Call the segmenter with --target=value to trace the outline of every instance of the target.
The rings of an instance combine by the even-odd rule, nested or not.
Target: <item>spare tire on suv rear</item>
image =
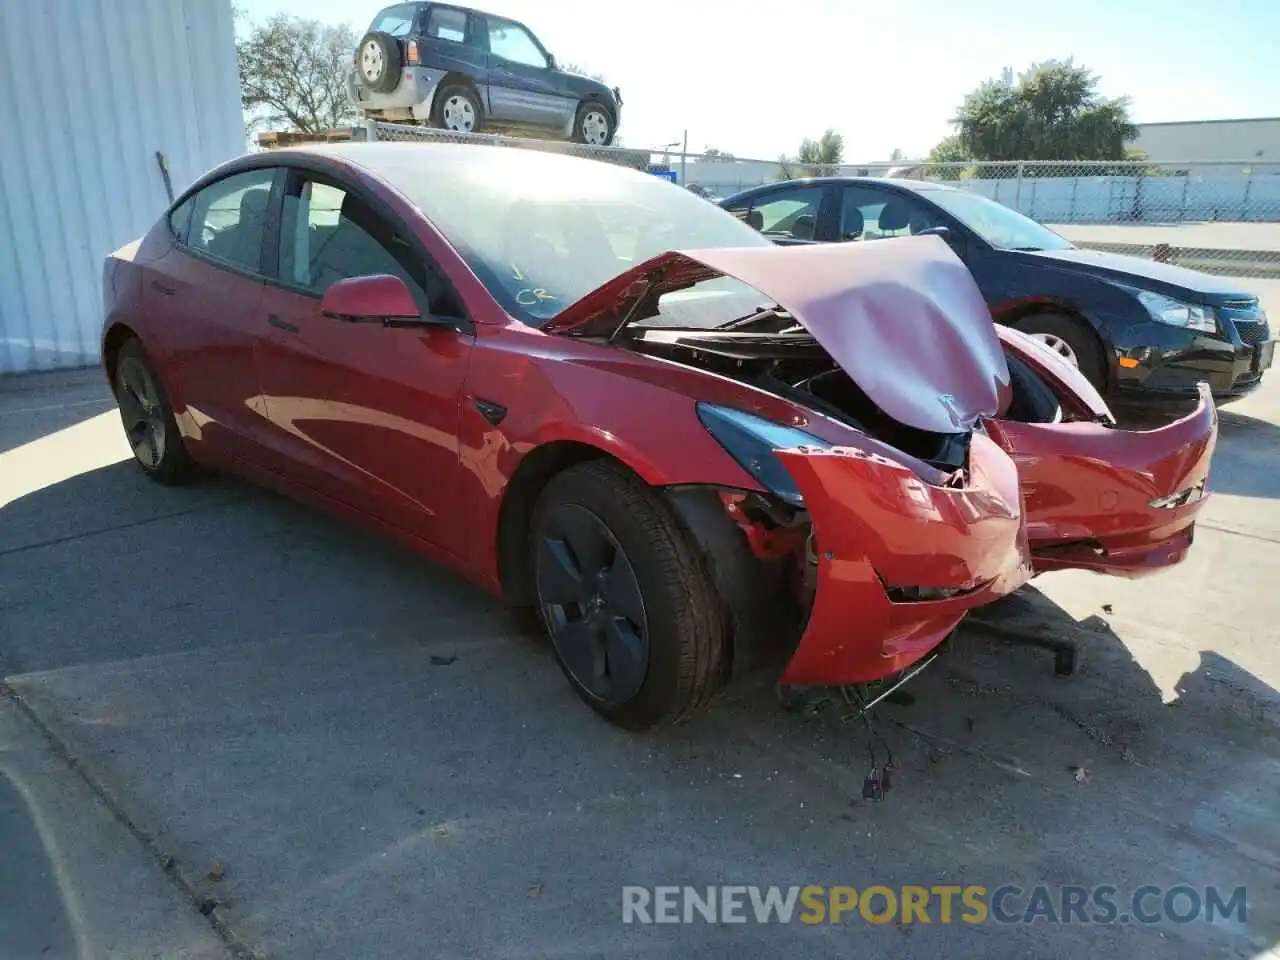
[[[356,73],[361,85],[374,92],[385,93],[393,91],[399,84],[402,67],[402,57],[399,41],[386,32],[372,30],[363,37],[357,49],[356,60]]]

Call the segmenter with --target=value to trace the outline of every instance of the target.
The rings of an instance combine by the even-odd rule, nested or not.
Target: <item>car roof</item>
[[[851,176],[827,176],[803,178],[763,184],[739,191],[735,196],[742,196],[769,188],[799,185],[822,186],[830,184],[861,184],[879,186],[887,185],[902,191],[917,193],[936,191],[964,192],[959,188],[950,186],[944,183],[895,177]]]
[[[520,168],[522,173],[553,177],[570,177],[587,171],[598,172],[602,165],[617,170],[620,176],[639,176],[648,178],[649,174],[631,167],[550,149],[525,149],[499,145],[432,141],[410,142],[352,142],[308,144],[270,152],[262,162],[269,163],[273,154],[285,163],[290,158],[324,156],[365,170],[393,183],[403,173],[407,164],[412,164],[414,173],[426,176],[445,172],[461,163],[490,166],[496,175]],[[565,149],[574,149],[573,145],[566,144]]]

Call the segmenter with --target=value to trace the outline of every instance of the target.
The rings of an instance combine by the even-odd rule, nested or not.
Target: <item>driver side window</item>
[[[424,310],[438,315],[461,316],[452,290],[398,231],[359,197],[335,185],[318,180],[297,179],[286,192],[280,229],[279,274],[283,281],[320,297],[339,279],[388,273],[403,280]]]
[[[495,17],[488,16],[488,35],[491,54],[514,63],[544,69],[548,68],[549,64],[546,57],[527,30],[517,23]]]

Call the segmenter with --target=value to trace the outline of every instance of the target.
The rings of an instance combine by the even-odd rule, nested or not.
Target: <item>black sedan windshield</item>
[[[499,303],[513,316],[539,326],[594,289],[633,266],[670,250],[772,245],[770,241],[716,205],[659,178],[613,164],[513,148],[434,145],[425,152],[409,151],[380,156],[368,165],[397,187],[441,230]]]
[[[1069,241],[1033,220],[1002,204],[977,194],[955,189],[932,189],[921,192],[924,196],[962,222],[994,247],[1006,250],[1058,250],[1071,248]]]

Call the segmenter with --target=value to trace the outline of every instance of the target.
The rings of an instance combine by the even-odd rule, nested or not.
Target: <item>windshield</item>
[[[588,293],[633,266],[670,250],[743,246],[771,246],[771,242],[726,211],[658,177],[608,163],[499,147],[470,147],[404,153],[401,158],[369,163],[406,195],[441,230],[499,303],[516,318],[539,327]]]
[[[1064,238],[1033,220],[1000,203],[977,194],[951,189],[933,189],[923,193],[931,201],[955,217],[994,247],[1006,250],[1059,250],[1071,248],[1071,244]]]

